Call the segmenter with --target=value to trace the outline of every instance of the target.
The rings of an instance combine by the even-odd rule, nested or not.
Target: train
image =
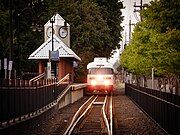
[[[115,78],[114,73],[115,71],[113,67],[113,64],[109,63],[107,58],[103,57],[96,57],[93,62],[90,62],[87,66],[87,92],[93,94],[109,94],[114,90]]]

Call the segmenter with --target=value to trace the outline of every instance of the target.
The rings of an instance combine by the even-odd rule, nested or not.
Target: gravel
[[[124,93],[124,89],[120,88],[122,89],[117,89],[114,93],[113,99],[114,111],[114,127],[115,131],[114,134],[119,135],[166,135],[166,133],[159,127],[136,106]]]

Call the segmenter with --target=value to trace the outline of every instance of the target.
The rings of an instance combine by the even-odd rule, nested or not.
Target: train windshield
[[[88,74],[113,74],[113,69],[109,68],[92,68],[88,70]]]

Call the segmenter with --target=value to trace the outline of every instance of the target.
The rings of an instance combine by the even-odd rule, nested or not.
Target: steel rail
[[[113,135],[113,111],[112,113],[113,109],[112,106],[113,108],[112,103],[112,94],[111,92],[110,103],[110,135]]]
[[[110,135],[110,128],[109,124],[105,110],[105,108],[107,101],[107,96],[106,96],[104,101],[102,109],[103,117],[105,124],[107,128],[108,135]]]
[[[109,113],[110,117],[110,122],[108,122],[107,116],[105,111],[105,107],[107,103],[107,97],[106,95],[105,101],[103,105],[103,109],[102,107],[104,121],[107,128],[108,135],[113,135],[113,127],[112,129],[113,125],[112,122],[113,124],[112,111],[112,95],[111,93],[109,104],[109,111],[110,115]]]
[[[92,105],[96,103],[97,102],[95,102],[98,97],[97,95],[94,99],[93,98],[95,96],[91,96],[78,110],[75,115],[74,115],[70,124],[64,133],[64,135],[70,135],[73,131],[78,122],[80,121],[92,106]],[[102,109],[102,113],[105,125],[105,126],[107,129],[107,131],[108,135],[112,135],[113,134],[112,129],[113,131],[112,126],[112,122],[113,124],[112,119],[112,94],[111,94],[109,102],[109,104],[107,104],[108,100],[108,96],[107,95],[102,103],[103,103],[102,106],[103,104]],[[106,105],[108,105],[109,116],[110,120],[108,121],[106,110],[105,111]],[[83,108],[84,110],[85,105],[87,105],[89,103],[88,107],[82,112]],[[92,99],[93,99],[91,102],[89,101]]]
[[[66,134],[70,135],[72,132],[74,128],[81,118],[85,115],[92,105],[97,98],[99,96],[96,96],[86,109],[83,113],[82,115],[81,113],[81,115],[80,114],[81,111],[84,107],[84,106],[90,102],[90,100],[95,96],[91,96],[78,110],[74,116],[70,124],[64,133],[64,135],[68,135]],[[79,116],[77,115],[80,115],[81,116],[77,117]]]

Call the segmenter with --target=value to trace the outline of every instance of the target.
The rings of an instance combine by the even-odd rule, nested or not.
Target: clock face
[[[48,38],[52,36],[52,27],[48,27],[46,32],[48,37]],[[54,30],[53,28],[53,32],[54,34]]]
[[[65,38],[68,34],[67,28],[65,27],[61,27],[59,30],[59,34],[61,38]]]

